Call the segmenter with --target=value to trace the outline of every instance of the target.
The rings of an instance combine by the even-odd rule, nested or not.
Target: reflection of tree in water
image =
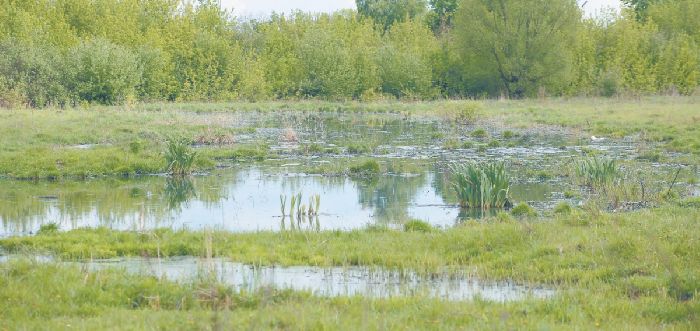
[[[164,196],[168,207],[172,210],[181,211],[183,205],[187,205],[190,200],[196,198],[197,193],[194,184],[189,178],[183,177],[173,177],[168,179],[167,177],[164,192]]]
[[[449,171],[444,167],[435,166],[434,171],[434,176],[433,181],[431,184],[437,194],[448,204],[458,204],[458,198],[454,189],[451,183],[453,179]]]
[[[383,223],[404,221],[408,219],[408,207],[415,197],[418,191],[425,184],[426,176],[413,177],[391,176],[380,176],[372,178],[354,180],[359,192],[359,203],[366,208],[374,208],[374,219]]]

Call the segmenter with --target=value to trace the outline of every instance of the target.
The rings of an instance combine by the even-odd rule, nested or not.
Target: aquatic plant
[[[190,174],[194,163],[198,154],[191,149],[187,140],[185,139],[172,139],[167,142],[167,148],[165,153],[165,157],[167,165],[167,171],[174,176],[182,176]]]
[[[280,200],[281,214],[283,217],[287,215],[285,213],[286,207],[287,197],[284,195],[280,195]]]
[[[477,138],[483,138],[487,136],[487,133],[485,129],[481,128],[480,128],[471,132],[471,136]]]
[[[374,160],[368,160],[356,166],[351,166],[349,169],[351,174],[355,175],[364,176],[373,176],[379,174],[380,170],[380,167],[378,162]]]
[[[494,163],[481,165],[471,164],[456,164],[449,167],[454,177],[452,185],[457,194],[461,207],[466,208],[479,208],[483,209],[498,208],[502,208],[510,205],[509,197],[510,181],[503,163]]]
[[[40,226],[39,230],[37,231],[37,235],[41,235],[50,234],[58,232],[59,228],[58,224],[54,223],[48,223]]]
[[[572,208],[570,204],[566,202],[560,202],[555,206],[554,210],[553,210],[555,214],[559,214],[566,215],[571,214],[572,210]]]
[[[576,174],[582,184],[596,190],[604,189],[613,183],[616,179],[620,177],[621,173],[620,169],[616,164],[615,160],[602,160],[596,157],[594,157],[578,162],[576,165]]]
[[[532,217],[537,216],[537,211],[526,203],[522,202],[512,208],[511,213],[513,216],[518,217]]]
[[[424,221],[420,220],[410,220],[405,223],[403,228],[405,232],[425,232],[425,233],[433,231],[433,227],[428,223]]]

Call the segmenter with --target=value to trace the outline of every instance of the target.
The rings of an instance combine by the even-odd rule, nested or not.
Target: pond
[[[400,228],[405,221],[418,218],[440,228],[448,228],[467,220],[492,215],[499,211],[459,210],[446,164],[493,161],[505,162],[513,180],[510,191],[513,202],[527,202],[542,214],[562,200],[575,205],[586,199],[586,195],[570,176],[572,166],[577,160],[594,155],[626,162],[622,168],[631,175],[629,182],[648,190],[647,186],[668,187],[676,168],[685,166],[636,161],[640,151],[634,140],[626,139],[593,141],[588,137],[559,128],[514,129],[492,123],[463,124],[441,117],[425,117],[402,114],[304,113],[297,112],[263,113],[234,113],[208,114],[206,118],[234,132],[227,143],[262,146],[272,151],[271,159],[261,162],[220,164],[220,169],[178,180],[158,175],[129,178],[107,178],[78,181],[39,181],[35,182],[0,180],[0,237],[34,234],[42,224],[56,223],[62,231],[85,227],[105,227],[121,230],[141,230],[164,227],[179,229],[211,228],[239,232],[298,230],[352,230],[374,225]],[[313,175],[311,169],[356,161],[372,158],[384,165],[385,173],[371,178],[359,178],[340,174]],[[291,196],[302,195],[301,203],[308,206],[317,194],[321,202],[318,214],[310,217],[289,217]],[[195,138],[195,148],[233,148],[214,144],[205,136]],[[699,172],[696,167],[683,172],[697,177]],[[399,167],[385,166],[391,162],[401,163]],[[197,115],[193,115],[192,121],[204,121]],[[639,180],[639,174],[644,174],[649,180]],[[284,213],[281,209],[282,201],[286,201]]]
[[[306,175],[279,168],[248,166],[241,169],[222,169],[205,176],[195,176],[184,179],[175,179],[164,176],[146,176],[129,179],[100,179],[84,181],[41,182],[5,181],[0,186],[0,236],[25,235],[35,233],[42,224],[56,223],[62,231],[84,227],[105,227],[122,230],[141,230],[165,227],[180,229],[195,229],[212,228],[236,232],[277,231],[303,228],[314,230],[352,230],[374,225],[398,227],[405,221],[418,218],[438,227],[448,228],[469,218],[478,218],[484,215],[461,211],[445,177],[445,170],[429,169],[417,174],[392,174],[371,178],[355,178],[343,176]],[[514,201],[526,201],[535,206],[546,206],[563,198],[561,185],[554,183],[516,183],[510,188]],[[288,211],[291,197],[301,192],[303,204],[309,205],[309,199],[317,194],[320,199],[319,214],[311,217],[291,218]],[[280,196],[287,198],[284,219],[281,210]]]

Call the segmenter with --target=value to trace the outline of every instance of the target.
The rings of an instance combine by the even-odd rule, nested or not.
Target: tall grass
[[[576,164],[576,175],[581,183],[589,187],[594,190],[605,190],[613,184],[615,180],[621,177],[621,171],[614,160],[603,160],[596,158],[590,158],[585,160],[581,161]]]
[[[466,208],[477,208],[486,209],[507,207],[510,203],[509,198],[510,181],[503,163],[495,163],[480,165],[471,164],[460,164],[452,165],[450,169],[454,178],[452,185],[457,194],[461,207]]]
[[[167,171],[174,176],[182,176],[190,174],[197,155],[197,153],[191,149],[186,139],[170,139],[167,144],[167,148],[165,153],[165,157],[167,165]]]

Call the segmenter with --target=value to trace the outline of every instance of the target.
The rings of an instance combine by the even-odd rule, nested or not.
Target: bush
[[[36,45],[30,46],[13,39],[7,39],[0,43],[0,103],[8,107],[18,106],[43,107],[50,105],[65,105],[70,99],[67,90],[61,82],[63,61],[58,50],[50,47]]]
[[[127,49],[103,39],[98,38],[90,41],[82,42],[70,50],[67,58],[66,85],[81,100],[106,104],[116,104],[121,103],[136,95],[136,88],[141,80],[141,73],[136,55]]]

